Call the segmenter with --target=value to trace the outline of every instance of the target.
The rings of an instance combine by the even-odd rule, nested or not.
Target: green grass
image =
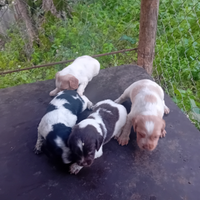
[[[14,27],[9,31],[7,37],[3,38],[6,42],[4,50],[0,52],[0,71],[29,67],[33,65],[44,64],[57,61],[73,59],[82,55],[94,55],[124,49],[134,48],[138,46],[140,7],[140,1],[123,0],[91,1],[80,1],[72,6],[73,10],[72,14],[73,18],[65,21],[58,19],[48,13],[44,16],[46,21],[40,27],[39,32],[40,46],[34,45],[33,49],[29,49],[28,42],[24,37],[23,27],[19,28],[21,26]],[[178,0],[174,1],[170,0],[164,0],[160,2],[156,45],[153,76],[156,80],[172,98],[184,113],[188,115],[198,128],[200,128],[200,27],[200,4],[198,0],[184,0],[186,1]],[[37,69],[10,74],[0,77],[0,88],[10,87],[16,85],[54,78],[55,73],[67,65],[58,65],[41,69]],[[137,55],[134,51],[126,53],[102,57],[98,58],[101,64],[101,68],[105,68],[125,64],[131,63],[137,60]]]

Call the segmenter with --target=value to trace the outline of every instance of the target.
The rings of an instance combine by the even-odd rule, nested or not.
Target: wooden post
[[[138,56],[137,65],[144,68],[147,72],[147,73],[151,75],[152,73],[154,55],[155,49],[154,51],[156,37],[157,23],[158,14],[159,6],[159,0],[141,0],[141,4],[140,21],[139,43],[138,48]]]

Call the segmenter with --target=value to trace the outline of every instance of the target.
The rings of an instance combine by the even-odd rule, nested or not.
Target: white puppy
[[[120,103],[124,102],[129,97],[132,103],[130,114],[129,112],[126,124],[123,129],[122,133],[118,139],[119,144],[124,145],[128,144],[130,132],[133,124],[134,131],[137,133],[137,142],[138,146],[142,149],[150,150],[150,151],[154,150],[158,143],[159,137],[165,137],[166,132],[165,129],[165,121],[162,119],[165,111],[166,115],[170,112],[169,108],[165,105],[164,98],[164,93],[161,87],[156,83],[150,80],[145,79],[136,82],[129,86],[119,98],[115,100],[116,103]]]
[[[80,171],[82,167],[89,166],[93,163],[94,159],[102,156],[103,152],[103,145],[108,142],[109,142],[112,137],[118,138],[121,133],[122,128],[126,122],[127,112],[124,106],[117,104],[110,100],[105,100],[100,102],[99,102],[94,106],[94,110],[92,114],[90,114],[88,118],[80,122],[79,124],[75,125],[69,138],[68,143],[71,151],[74,157],[75,163],[70,166],[70,172],[76,174]]]
[[[73,158],[72,158],[70,150],[67,145],[68,139],[72,128],[75,124],[77,120],[77,116],[87,108],[91,109],[92,104],[86,96],[80,97],[76,91],[70,91],[66,90],[58,93],[58,94],[49,104],[46,113],[41,120],[38,127],[38,135],[37,142],[35,146],[35,153],[37,154],[41,153],[41,148],[44,142],[46,148],[45,149],[49,156],[53,158],[61,161],[66,164],[73,162]]]
[[[53,91],[50,92],[49,96],[54,96],[59,92],[63,90],[76,90],[76,88],[80,96],[82,96],[89,81],[91,81],[94,76],[98,75],[100,68],[100,63],[95,59],[89,56],[85,55],[85,56],[78,57],[73,63],[66,67],[62,70],[56,73],[55,79],[55,83],[56,87]]]

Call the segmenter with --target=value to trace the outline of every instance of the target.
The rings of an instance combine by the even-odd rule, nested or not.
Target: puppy
[[[154,82],[150,80],[145,79],[136,82],[129,86],[119,98],[115,100],[116,103],[120,103],[124,102],[128,98],[130,98],[132,105],[131,110],[127,117],[127,121],[123,129],[122,133],[118,139],[119,144],[124,145],[128,145],[129,137],[132,125],[133,125],[134,130],[137,134],[137,144],[141,149],[145,149],[151,151],[155,149],[158,143],[159,137],[165,137],[166,132],[165,129],[165,121],[162,119],[165,111],[166,115],[170,112],[169,108],[165,105],[164,98],[164,93],[162,89],[159,85]]]
[[[59,92],[63,90],[76,90],[76,88],[80,96],[82,96],[87,85],[89,81],[91,81],[93,77],[97,75],[99,73],[100,67],[100,63],[95,59],[89,56],[84,56],[78,57],[74,62],[67,67],[60,71],[56,73],[55,79],[55,83],[56,87],[53,91],[50,92],[49,96],[54,96]]]
[[[121,133],[122,128],[126,122],[127,112],[125,108],[121,105],[117,104],[110,100],[105,100],[96,104],[93,108],[94,110],[92,114],[90,114],[88,118],[80,122],[79,124],[75,125],[69,138],[68,142],[70,149],[75,157],[76,162],[70,166],[70,172],[76,174],[83,168],[81,167],[89,166],[93,163],[94,159],[102,156],[103,152],[102,148],[104,144],[108,142],[111,138],[115,136],[117,138]]]
[[[71,153],[67,145],[67,142],[72,128],[75,124],[77,120],[77,115],[79,114],[87,108],[89,109],[92,107],[92,103],[88,100],[89,99],[85,96],[80,97],[76,91],[69,91],[65,90],[58,93],[58,94],[50,103],[47,109],[46,113],[41,120],[38,127],[38,136],[37,141],[35,147],[35,153],[37,154],[41,153],[41,148],[44,142],[47,151],[50,156],[55,159],[61,160],[63,163],[67,164],[72,161],[71,157]]]

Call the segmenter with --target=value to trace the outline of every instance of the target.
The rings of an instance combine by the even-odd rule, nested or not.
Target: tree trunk
[[[53,15],[59,18],[60,18],[60,15],[57,11],[55,6],[53,2],[53,0],[43,0],[42,5],[42,9],[46,12],[50,11]]]
[[[19,14],[25,23],[27,32],[29,39],[30,47],[32,47],[33,43],[34,40],[38,41],[37,35],[36,33],[36,29],[35,31],[33,23],[28,13],[27,6],[24,2],[23,0],[17,0],[15,1],[16,5],[15,3],[16,9],[20,12],[17,14]]]
[[[155,50],[154,51],[156,37],[157,23],[158,14],[159,6],[159,0],[141,0],[141,4],[140,23],[139,44],[138,47],[138,56],[137,65],[142,67],[146,70],[148,74],[152,75],[153,62]]]

